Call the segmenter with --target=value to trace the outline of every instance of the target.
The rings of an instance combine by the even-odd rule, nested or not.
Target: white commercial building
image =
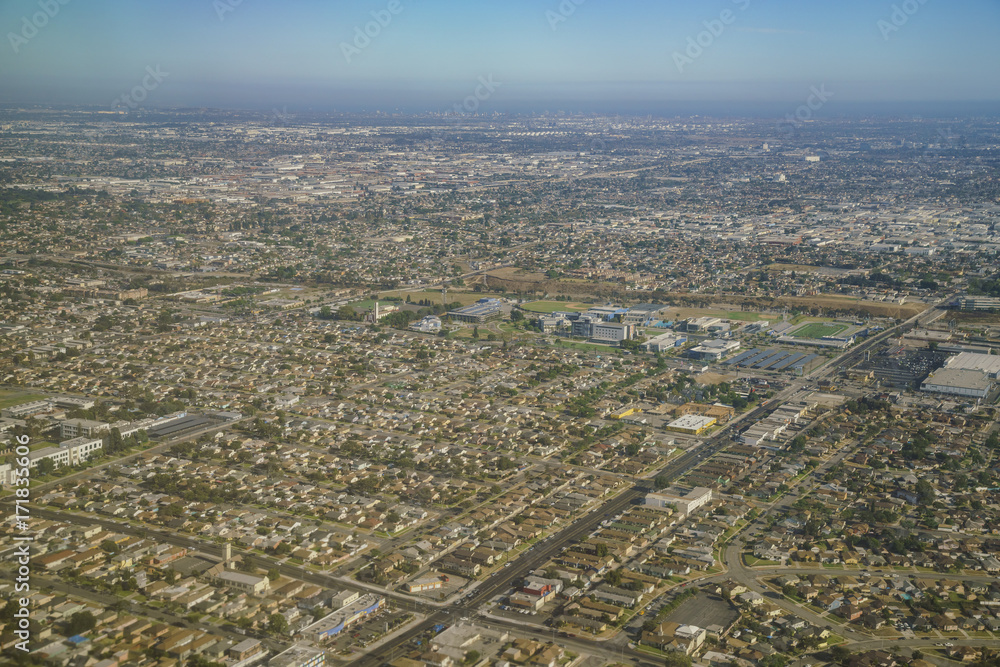
[[[717,423],[717,419],[713,417],[704,416],[692,414],[682,416],[666,425],[666,429],[670,431],[678,432],[695,435],[699,435],[706,430]]]
[[[60,422],[61,437],[65,439],[70,439],[78,437],[91,437],[101,432],[110,430],[110,426],[108,423],[84,419],[71,419]]]
[[[646,351],[651,352],[666,352],[681,346],[687,342],[687,337],[673,333],[664,333],[649,340],[642,344],[642,348]]]
[[[216,578],[221,585],[241,591],[241,592],[253,595],[258,595],[270,589],[270,580],[266,577],[262,577],[245,573],[230,571],[222,571]]]
[[[739,349],[741,345],[739,341],[731,340],[708,340],[688,351],[688,355],[692,358],[705,361],[718,361],[728,354]]]
[[[77,465],[86,461],[98,452],[103,449],[103,440],[99,438],[92,438],[81,437],[69,440],[52,447],[47,447],[33,451],[29,454],[30,468],[36,468],[43,459],[50,459],[59,467],[66,465]]]
[[[645,496],[645,505],[656,508],[672,507],[685,516],[712,501],[713,493],[710,488],[702,487],[697,487],[687,492],[666,490],[659,492],[650,493]]]
[[[996,355],[984,354],[968,352],[963,352],[947,359],[945,366],[949,369],[981,371],[993,379],[1000,377],[1000,356]]]
[[[964,370],[948,368],[943,368],[933,373],[925,379],[921,385],[921,391],[945,394],[956,396],[981,399],[986,397],[992,389],[992,382],[985,372],[974,370]]]
[[[0,410],[0,416],[6,418],[19,419],[43,412],[47,412],[52,409],[54,404],[48,400],[39,400],[13,406]]]
[[[701,646],[704,642],[707,636],[707,631],[700,627],[692,625],[682,625],[675,630],[675,637],[689,642],[693,644],[695,649]]]
[[[699,331],[704,331],[709,330],[709,328],[722,323],[721,318],[705,316],[705,317],[690,318],[686,322],[686,330],[690,332]]]

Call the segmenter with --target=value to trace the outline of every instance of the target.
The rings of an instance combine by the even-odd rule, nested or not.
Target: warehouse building
[[[717,423],[717,418],[692,414],[687,414],[666,425],[667,430],[693,435],[699,435]]]
[[[981,311],[1000,310],[1000,298],[979,296],[965,296],[958,299],[959,306],[962,310],[971,311]]]
[[[72,410],[87,410],[93,407],[96,403],[95,399],[75,397],[56,397],[51,399],[56,407]],[[87,347],[91,347],[89,341],[83,341]]]
[[[949,369],[966,370],[973,370],[983,372],[991,378],[996,380],[1000,375],[1000,356],[996,355],[967,352],[963,352],[947,359],[945,366]]]
[[[622,318],[628,313],[628,309],[618,306],[595,306],[586,311],[585,315],[609,322]]]
[[[38,413],[47,412],[53,408],[53,403],[48,400],[39,400],[13,406],[0,410],[0,416],[13,419],[21,419]]]
[[[474,304],[448,312],[447,316],[453,320],[459,322],[473,324],[481,324],[501,317],[502,313],[501,308],[501,301],[497,299],[483,298]]]
[[[990,378],[984,372],[976,370],[965,370],[949,368],[943,368],[933,373],[926,378],[921,385],[921,391],[944,394],[962,397],[982,399],[987,397],[991,390],[993,384]]]
[[[684,329],[689,332],[708,331],[709,327],[721,324],[722,320],[716,317],[707,317],[690,318],[684,322]]]
[[[319,642],[339,634],[346,628],[380,609],[385,598],[372,594],[366,594],[355,601],[335,611],[303,630],[303,635]]]
[[[694,359],[705,361],[718,361],[727,355],[739,349],[741,345],[737,340],[709,340],[693,348],[688,351],[688,356]]]

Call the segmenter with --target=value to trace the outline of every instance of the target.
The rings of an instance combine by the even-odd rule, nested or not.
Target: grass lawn
[[[607,354],[616,354],[620,348],[603,345],[599,345],[573,341],[562,338],[558,338],[552,344],[558,348],[570,348],[588,351],[594,351],[603,352]]]
[[[899,632],[891,628],[881,628],[874,631],[874,634],[880,637],[897,638],[901,638],[902,636]]]
[[[372,309],[374,305],[374,300],[369,299],[364,301],[353,302],[347,305],[355,309],[366,311]],[[381,300],[379,299],[380,306],[402,306],[407,304],[397,302]]]
[[[847,329],[849,325],[839,324],[830,324],[817,322],[813,322],[805,325],[792,332],[792,335],[799,338],[819,339],[825,336],[833,336]]]
[[[665,657],[671,655],[654,647],[643,644],[636,644],[636,650],[656,656],[660,656]]]
[[[761,318],[759,313],[738,311],[725,312],[725,316],[727,319],[751,322],[759,321]]]
[[[0,390],[0,409],[7,408],[16,405],[46,398],[46,395],[33,393],[25,390]]]
[[[571,312],[582,312],[588,310],[589,306],[575,302],[551,301],[536,301],[528,303],[522,305],[522,308],[527,311],[539,313],[550,313],[558,311]]]
[[[411,305],[417,305],[420,300],[428,300],[433,304],[438,305],[442,303],[441,289],[429,289],[420,291],[391,290],[379,293],[379,299],[385,299],[391,297],[398,297],[403,299],[403,306],[408,295],[411,300]],[[482,298],[505,298],[502,294],[496,293],[465,291],[458,289],[448,289],[447,294],[447,303],[453,303],[457,302],[464,306],[470,305]]]
[[[748,567],[759,566],[780,566],[781,562],[757,558],[749,554],[744,554],[743,557],[745,563]]]
[[[31,451],[36,451],[48,447],[53,447],[57,446],[57,443],[43,440],[44,441],[32,441],[28,444]]]
[[[474,326],[452,331],[451,336],[455,338],[464,338],[473,339]],[[486,341],[488,336],[492,333],[496,336],[495,332],[490,331],[485,325],[478,327],[479,333],[479,340]]]

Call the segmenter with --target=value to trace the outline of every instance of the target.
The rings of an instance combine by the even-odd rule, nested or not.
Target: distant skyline
[[[0,8],[0,104],[52,104],[126,108],[199,107],[360,111],[675,113],[679,112],[790,113],[803,104],[812,104],[816,117],[870,110],[957,113],[995,112],[1000,106],[1000,50],[995,45],[1000,26],[1000,3],[995,0],[843,0],[833,3],[750,0],[701,0],[688,2],[580,0],[510,0],[489,3],[424,0],[369,0],[335,3],[324,0],[148,0],[7,0]],[[830,92],[820,100],[811,96],[816,89]]]

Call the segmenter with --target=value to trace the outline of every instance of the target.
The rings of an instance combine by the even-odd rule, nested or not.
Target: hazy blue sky
[[[388,14],[390,0],[67,0],[50,19],[39,13],[46,0],[3,0],[0,4],[0,103],[41,102],[111,106],[115,98],[147,82],[144,106],[229,106],[262,108],[417,109],[446,111],[476,92],[480,76],[500,83],[491,93],[480,88],[478,111],[557,110],[649,111],[679,103],[700,102],[796,106],[807,101],[811,86],[825,86],[833,95],[827,109],[857,103],[1000,101],[1000,0],[687,0],[398,0],[399,14]],[[343,44],[354,46],[356,30],[373,21],[372,11],[392,18],[368,44],[344,57]],[[715,22],[716,35],[709,34],[704,22],[717,21],[725,10],[728,23]],[[169,74],[159,82],[147,76],[147,66]],[[685,52],[700,32],[703,48]],[[36,16],[37,34],[23,22]]]

